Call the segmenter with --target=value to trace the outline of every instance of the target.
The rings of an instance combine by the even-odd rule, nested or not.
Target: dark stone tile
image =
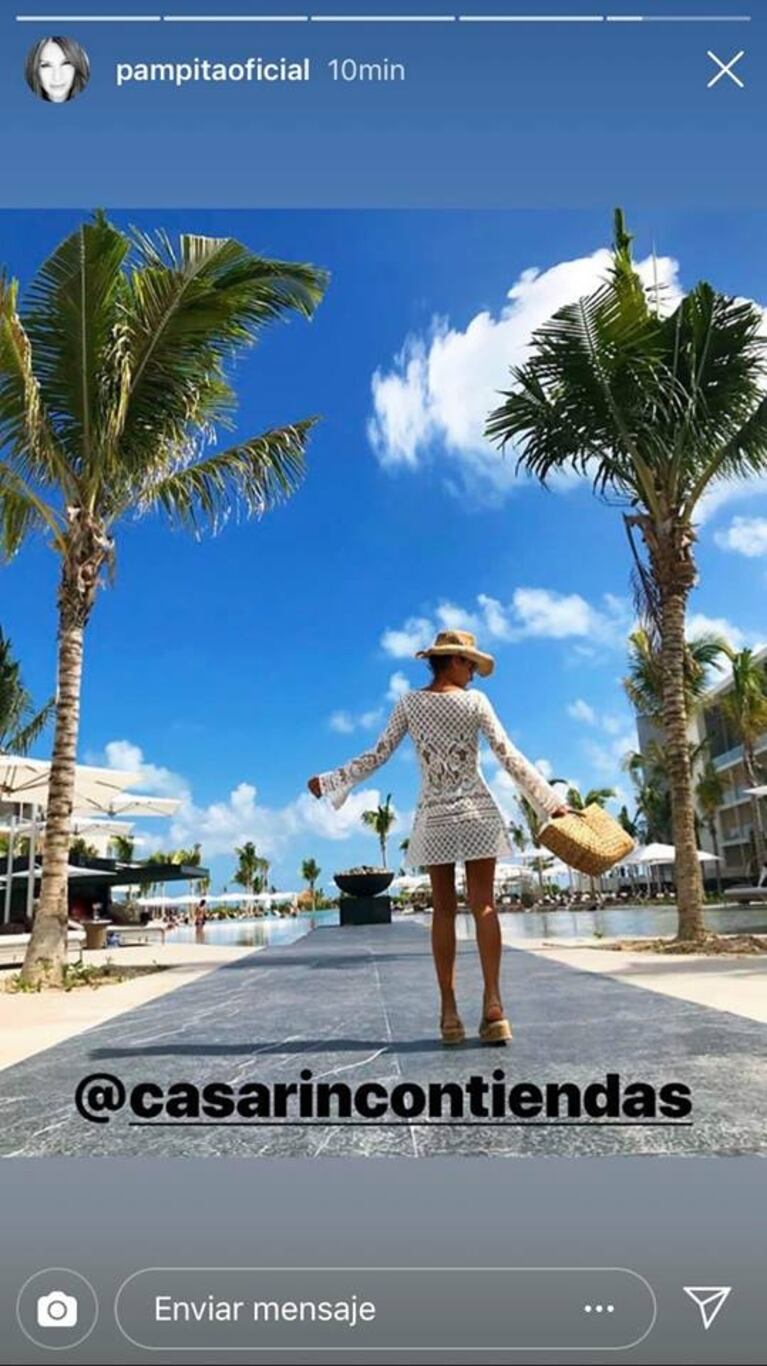
[[[53,1155],[495,1156],[767,1153],[763,1116],[767,1108],[767,1026],[507,948],[504,961],[505,998],[516,1036],[510,1048],[485,1048],[474,1038],[458,1049],[443,1049],[437,1034],[438,1005],[427,935],[420,926],[397,923],[387,926],[323,928],[290,945],[244,958],[0,1073],[0,1154]],[[91,1072],[114,1073],[129,1087],[147,1079],[166,1087],[173,1082],[297,1082],[303,1068],[316,1080],[385,1083],[463,1083],[474,1074],[489,1079],[500,1068],[507,1084],[572,1081],[582,1088],[614,1071],[626,1082],[642,1080],[657,1086],[674,1079],[692,1087],[695,1114],[692,1128],[631,1128],[429,1123],[262,1125],[258,1127],[135,1128],[121,1115],[101,1126],[80,1118],[72,1101],[78,1081]],[[476,1030],[481,1006],[481,976],[473,942],[459,944],[458,997],[468,1030]]]

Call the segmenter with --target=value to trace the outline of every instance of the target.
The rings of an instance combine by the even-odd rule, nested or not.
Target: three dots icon
[[[613,1314],[615,1307],[613,1304],[606,1304],[598,1303],[594,1304],[588,1303],[583,1306],[583,1312],[587,1314],[595,1313],[600,1314],[604,1313]]]

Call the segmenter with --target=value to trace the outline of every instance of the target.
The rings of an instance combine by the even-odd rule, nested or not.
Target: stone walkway
[[[461,1049],[445,1050],[437,1039],[436,1000],[427,934],[418,925],[395,925],[354,929],[320,928],[294,944],[247,956],[0,1073],[0,1155],[291,1156],[346,1155],[456,1156],[687,1154],[767,1154],[767,1024],[682,1001],[518,950],[505,950],[506,1003],[516,1031],[511,1048],[483,1048],[471,1037]],[[92,1072],[115,1074],[129,1087],[140,1081],[209,1083],[299,1082],[302,1069],[310,1069],[314,1080],[384,1083],[389,1090],[398,1083],[458,1082],[502,1068],[507,1084],[573,1081],[582,1088],[612,1072],[628,1082],[683,1082],[693,1090],[692,1127],[614,1127],[495,1122],[339,1124],[180,1127],[132,1127],[125,1111],[103,1124],[90,1123],[78,1115],[73,1100],[78,1082]],[[476,1029],[482,984],[474,945],[459,944],[458,992],[467,1028]]]

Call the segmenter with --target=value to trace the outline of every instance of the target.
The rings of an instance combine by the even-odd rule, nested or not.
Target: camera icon
[[[38,1327],[49,1328],[72,1328],[76,1326],[78,1321],[78,1301],[76,1297],[61,1291],[52,1291],[46,1295],[38,1296],[36,1314]]]

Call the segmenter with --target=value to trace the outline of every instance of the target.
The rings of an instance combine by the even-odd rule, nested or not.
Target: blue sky
[[[632,718],[620,686],[631,612],[628,551],[619,511],[596,502],[586,486],[568,485],[549,493],[519,479],[481,439],[481,420],[535,322],[590,287],[603,270],[611,213],[187,212],[112,214],[119,223],[236,236],[257,251],[329,267],[333,279],[316,319],[273,328],[236,365],[240,436],[319,412],[303,487],[287,504],[258,523],[230,525],[214,540],[199,542],[152,519],[120,528],[116,587],[101,593],[87,635],[80,760],[143,768],[142,789],[184,797],[178,818],[136,825],[148,848],[200,841],[217,890],[231,878],[234,846],[250,838],[269,859],[277,887],[295,888],[302,858],[317,858],[327,887],[334,869],[379,859],[375,840],[360,822],[360,812],[390,792],[402,818],[391,851],[405,837],[417,794],[417,769],[409,741],[338,813],[305,792],[306,778],[364,750],[376,737],[399,690],[427,680],[412,651],[441,624],[465,625],[497,656],[497,673],[483,685],[518,746],[547,773],[589,785],[617,785],[631,802],[619,756],[636,741]],[[767,575],[767,478],[746,487],[728,486],[705,509],[698,550],[701,580],[690,604],[694,627],[716,621],[737,645],[764,640]],[[632,214],[639,262],[655,254],[671,295],[705,275],[720,289],[767,303],[763,216]],[[27,684],[40,701],[51,693],[54,674],[56,561],[40,540],[0,572],[0,624],[13,641]],[[23,282],[81,214],[0,213],[0,262]],[[485,771],[505,809],[514,814],[513,791],[492,760]]]

